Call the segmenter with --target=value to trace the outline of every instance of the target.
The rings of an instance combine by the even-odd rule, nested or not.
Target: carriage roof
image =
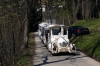
[[[67,28],[68,26],[56,24],[51,24],[44,22],[43,22],[38,25],[46,29],[59,27],[63,27]]]

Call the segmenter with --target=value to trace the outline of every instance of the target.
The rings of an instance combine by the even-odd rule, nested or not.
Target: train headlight
[[[77,49],[75,48],[75,44],[72,44],[73,48],[72,46],[72,50],[73,50]]]
[[[69,42],[66,42],[67,45],[69,45]]]
[[[63,42],[58,44],[62,47],[66,47],[69,43],[67,42]]]
[[[60,44],[61,47],[62,45],[62,43],[58,43]]]
[[[72,44],[72,46],[75,46],[75,44]]]
[[[54,46],[56,46],[55,42],[53,45]]]

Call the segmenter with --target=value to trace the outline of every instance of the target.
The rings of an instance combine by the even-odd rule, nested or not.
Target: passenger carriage
[[[49,31],[49,28],[48,28],[50,24],[49,24],[45,22],[41,23],[39,25],[39,31],[38,29],[39,33],[39,36],[41,40],[42,40],[45,45],[47,44],[47,38],[48,36],[47,35]]]

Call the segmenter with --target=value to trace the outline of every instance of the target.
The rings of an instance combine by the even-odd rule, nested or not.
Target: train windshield
[[[58,35],[59,33],[59,28],[52,28],[52,34],[54,35]]]
[[[61,27],[57,27],[52,29],[52,34],[55,35],[59,35],[57,34],[61,33]],[[65,35],[67,34],[67,32],[66,28],[63,27],[63,31],[62,34]]]

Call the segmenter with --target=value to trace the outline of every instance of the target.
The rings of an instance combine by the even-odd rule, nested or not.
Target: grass
[[[86,22],[85,20],[81,20],[74,24],[72,25],[78,25],[86,27],[88,27],[90,31],[90,34],[82,36],[80,36],[72,40],[71,41],[75,43],[77,47],[77,48],[81,50],[89,56],[99,61],[100,61],[100,18],[96,19],[94,19],[90,21]]]
[[[33,58],[32,60],[35,48],[35,43],[33,35],[33,33],[30,33],[29,35],[28,48],[25,49],[22,56],[18,62],[15,66],[33,66]]]

